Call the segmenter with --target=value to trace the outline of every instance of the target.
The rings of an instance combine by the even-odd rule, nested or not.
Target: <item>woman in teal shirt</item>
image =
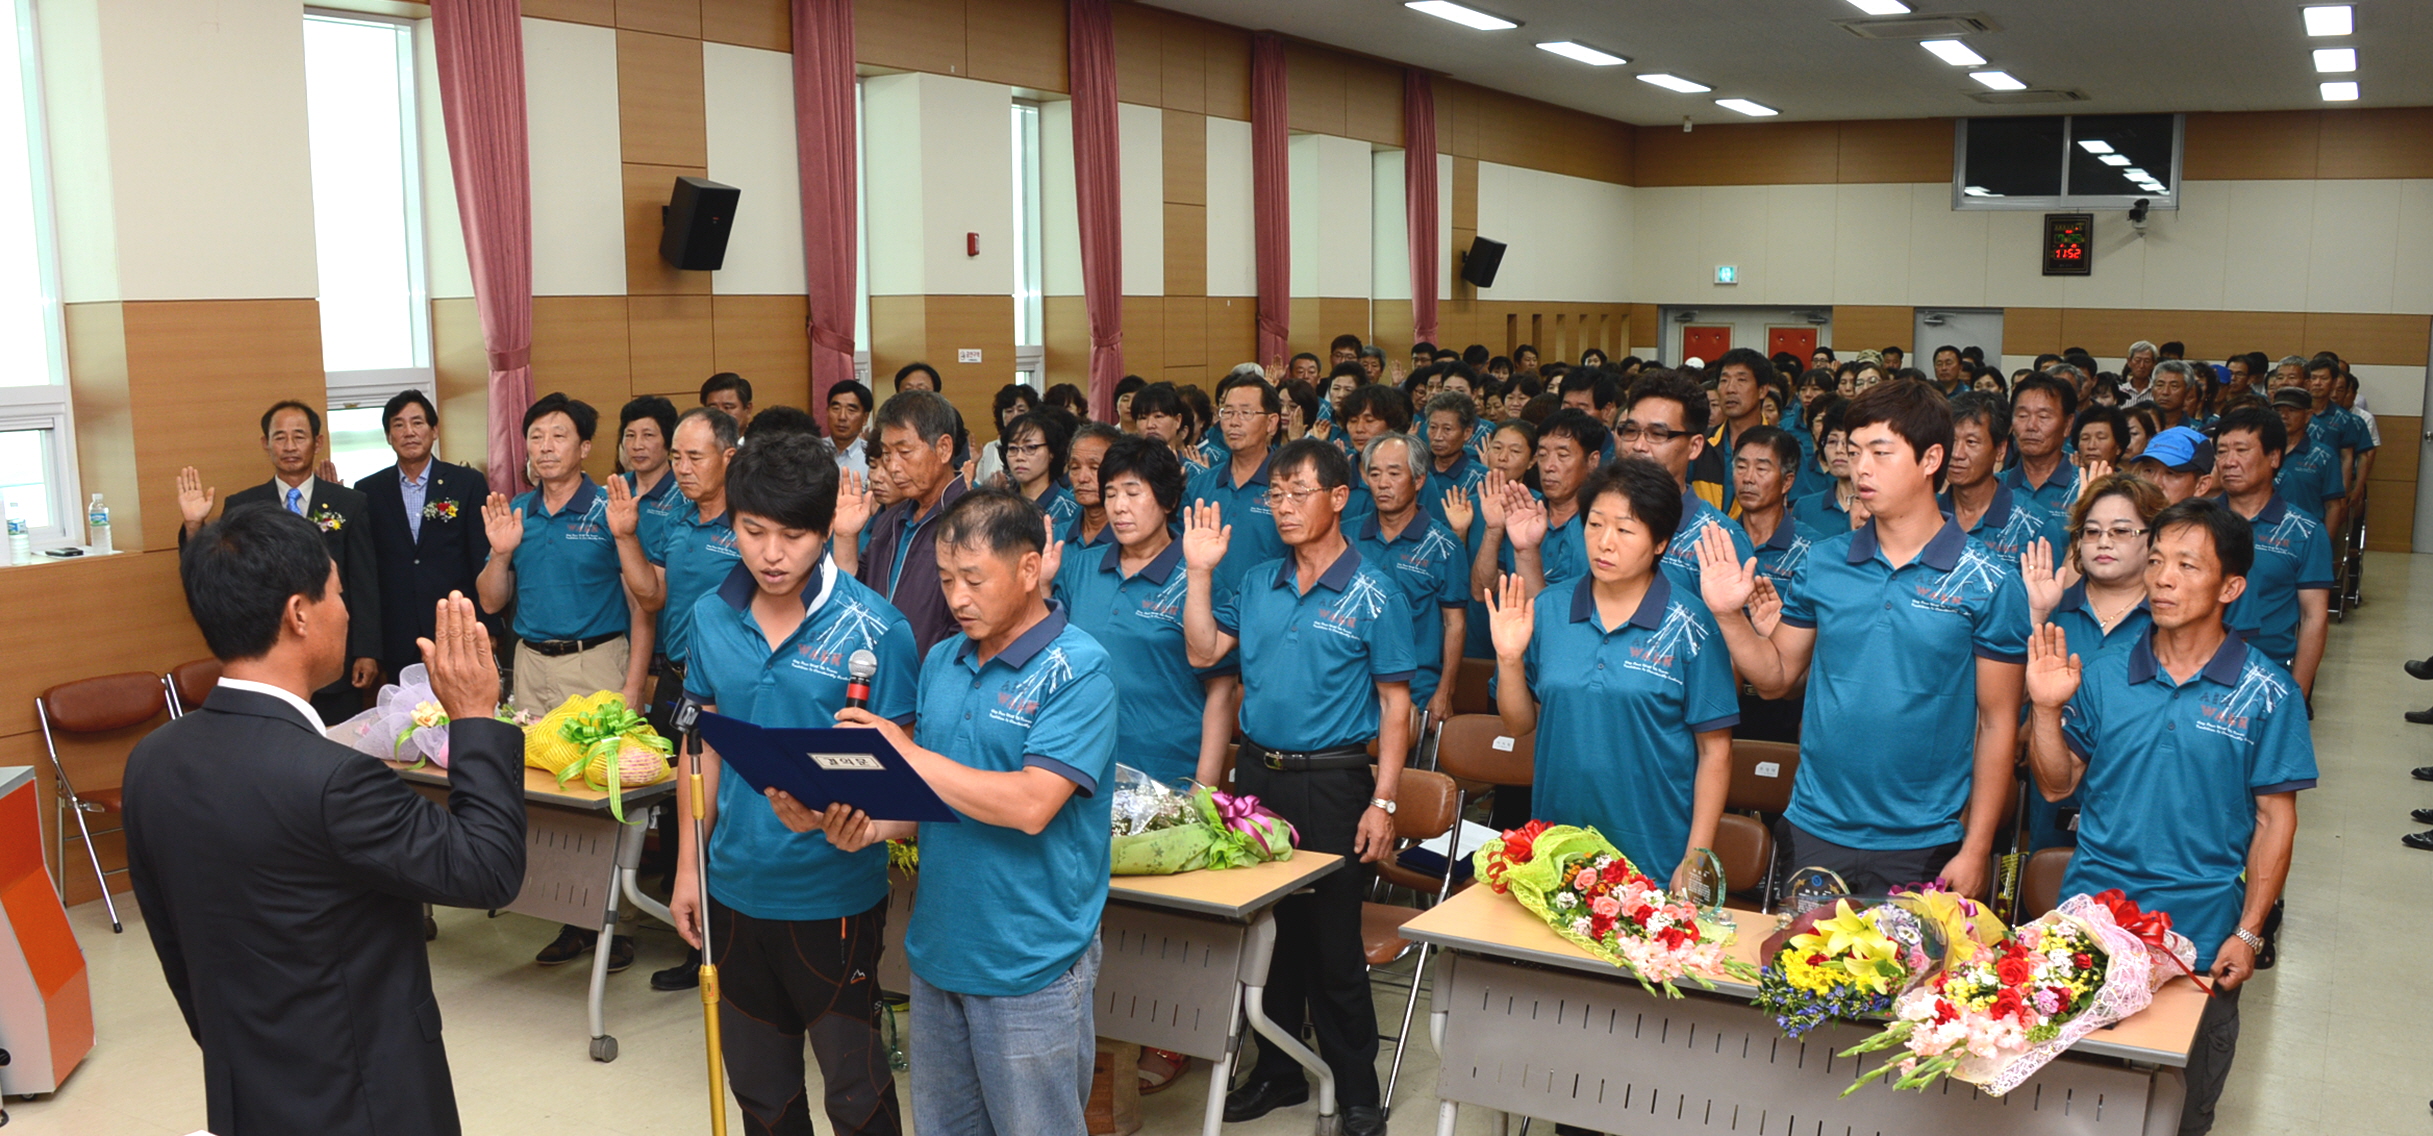
[[[1739,719],[1738,691],[1718,628],[1698,595],[1676,595],[1658,562],[1682,520],[1683,496],[1671,473],[1646,459],[1624,456],[1593,477],[1580,493],[1589,573],[1526,599],[1517,577],[1507,574],[1490,615],[1498,668],[1498,707],[1508,734],[1535,733],[1534,815],[1549,822],[1595,827],[1651,878],[1681,886],[1680,870],[1691,850],[1711,847],[1730,781],[1730,732]]]

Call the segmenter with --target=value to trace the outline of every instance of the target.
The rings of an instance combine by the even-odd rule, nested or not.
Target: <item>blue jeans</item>
[[[928,984],[917,973],[912,976],[912,1050],[910,1078],[916,1129],[924,1136],[1085,1136],[1084,1105],[1090,1089],[1096,1052],[1093,1001],[1102,948],[1096,939],[1064,974],[1032,994],[999,997],[957,994]]]

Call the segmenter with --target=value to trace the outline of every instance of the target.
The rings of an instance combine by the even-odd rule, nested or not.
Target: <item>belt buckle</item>
[[[1261,760],[1265,767],[1272,771],[1280,772],[1285,771],[1281,755],[1272,750],[1262,752]]]

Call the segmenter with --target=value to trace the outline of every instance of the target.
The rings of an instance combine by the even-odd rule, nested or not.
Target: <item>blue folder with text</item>
[[[881,821],[958,822],[958,816],[942,801],[879,730],[870,728],[768,728],[706,711],[699,716],[698,730],[725,766],[763,794],[772,787],[787,792],[805,806],[816,810],[836,801],[848,804]]]

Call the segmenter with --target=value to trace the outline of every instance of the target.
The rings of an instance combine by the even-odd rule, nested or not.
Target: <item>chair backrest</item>
[[[1719,819],[1713,850],[1721,864],[1727,891],[1751,891],[1761,886],[1773,858],[1773,839],[1765,825],[1750,817],[1726,812]]]
[[[138,671],[85,679],[53,686],[38,696],[43,720],[51,731],[75,734],[103,733],[141,725],[165,712],[159,675]]]
[[[1458,714],[1446,721],[1439,734],[1437,756],[1439,771],[1457,779],[1503,785],[1525,785],[1533,782],[1534,738],[1526,735],[1515,737],[1505,733],[1501,717],[1493,714]]]
[[[1496,663],[1492,660],[1465,658],[1460,661],[1454,680],[1451,708],[1455,714],[1494,714],[1497,710],[1493,696],[1489,693],[1489,684],[1496,671]]]
[[[1726,808],[1755,810],[1778,817],[1788,809],[1793,778],[1799,764],[1798,746],[1787,742],[1734,739],[1731,744],[1732,770]]]
[[[181,664],[171,669],[167,675],[170,689],[175,696],[182,711],[191,711],[201,706],[215,688],[222,674],[223,665],[218,659],[206,657]]]
[[[1426,770],[1406,769],[1401,773],[1394,816],[1395,835],[1399,839],[1417,841],[1437,838],[1453,828],[1458,818],[1456,813],[1457,789],[1452,778],[1441,773]]]
[[[2031,855],[2022,871],[2019,886],[2018,910],[2014,922],[2022,923],[2030,921],[2050,911],[2058,905],[2063,878],[2075,850],[2068,847],[2051,847],[2039,850]]]

